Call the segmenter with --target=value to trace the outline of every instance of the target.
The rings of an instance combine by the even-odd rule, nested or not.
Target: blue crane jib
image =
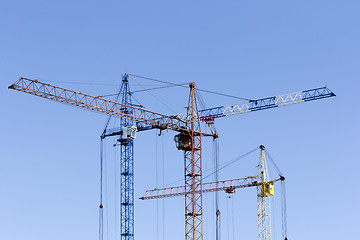
[[[211,121],[217,118],[238,114],[268,109],[283,106],[310,101],[326,98],[332,97],[336,96],[331,90],[326,87],[319,88],[287,94],[271,97],[264,98],[255,100],[251,100],[237,104],[224,106],[215,107],[210,109],[198,110],[199,118],[206,122],[207,121]],[[184,119],[186,115],[182,114],[177,116],[181,119]]]

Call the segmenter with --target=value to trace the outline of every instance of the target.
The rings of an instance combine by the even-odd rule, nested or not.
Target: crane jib
[[[283,106],[304,102],[337,96],[333,92],[326,87],[322,87],[309,90],[292,93],[278,96],[270,97],[254,100],[247,101],[242,103],[232,105],[216,107],[199,111],[199,117],[205,119],[210,117],[214,118],[218,118],[233,115],[244,113],[251,112],[273,108]],[[180,118],[184,116],[183,113],[182,115],[178,115]]]
[[[49,99],[90,110],[132,120],[161,129],[168,129],[176,131],[182,131],[186,128],[186,124],[183,120],[146,110],[136,107],[119,103],[98,97],[55,86],[26,78],[21,78],[15,83],[7,88]]]

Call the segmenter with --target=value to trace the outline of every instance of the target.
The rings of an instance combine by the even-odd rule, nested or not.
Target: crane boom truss
[[[268,181],[268,173],[267,166],[265,158],[265,154],[264,150],[265,148],[262,144],[260,147],[261,150],[258,168],[258,174],[257,179],[258,183],[257,190],[257,199],[258,221],[258,240],[271,240],[272,236],[271,235],[271,221],[270,198],[271,194],[266,184]]]
[[[134,141],[131,139],[125,139],[121,134],[118,140],[120,143],[120,210],[120,240],[134,240]],[[122,84],[120,92],[122,98],[121,103],[127,105],[132,104],[132,98],[130,92],[130,88],[128,80],[128,76],[129,75],[125,74],[122,80]],[[120,128],[125,127],[132,126],[135,124],[132,120],[125,118],[120,118]]]
[[[217,182],[202,183],[202,191],[203,193],[207,192],[211,192],[224,190],[225,191],[240,188],[250,187],[257,186],[256,177],[248,177],[244,178],[230,180],[226,180]],[[152,199],[162,198],[178,196],[182,196],[188,193],[186,190],[185,186],[177,186],[179,187],[174,187],[158,189],[148,190],[145,192],[144,196],[140,197],[141,200],[145,200]]]
[[[200,124],[200,120],[198,117],[198,110],[195,90],[196,84],[194,83],[190,83],[190,92],[187,110],[188,128],[192,130],[189,131],[187,136],[190,141],[190,146],[184,149],[184,159],[185,167],[184,165],[185,185],[186,190],[185,197],[185,240],[203,240],[203,214],[202,201],[202,136]],[[200,134],[196,134],[196,132],[200,132]]]
[[[255,100],[251,100],[237,104],[222,106],[201,110],[200,109],[198,113],[200,119],[218,118],[233,115],[251,112],[262,110],[294,104],[326,98],[332,97],[336,96],[331,90],[326,87],[317,88],[278,96],[264,98]],[[186,119],[186,114],[181,114],[177,115],[180,119]]]
[[[168,116],[139,108],[133,106],[120,103],[94,96],[55,86],[26,78],[20,78],[17,82],[10,86],[8,88],[49,99],[94,111],[132,120],[136,122],[140,122],[161,129],[169,129],[177,131],[181,131],[186,130],[186,123],[175,116]]]

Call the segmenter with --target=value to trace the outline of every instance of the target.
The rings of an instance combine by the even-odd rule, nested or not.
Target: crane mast
[[[198,109],[195,89],[196,85],[194,82],[189,84],[190,88],[190,92],[187,110],[187,124],[190,131],[184,132],[176,136],[185,144],[181,145],[178,145],[178,149],[184,150],[185,176],[185,187],[186,191],[185,196],[185,240],[203,240],[203,222],[202,195],[202,142],[201,140],[202,136],[200,124],[200,120],[198,116]]]
[[[134,121],[132,119],[124,118],[120,118],[120,129],[126,129],[130,131],[130,135],[122,134],[118,140],[120,144],[120,232],[121,240],[134,240],[134,144],[134,136],[131,136],[131,130],[134,125]],[[128,76],[129,75],[125,74],[122,80],[122,84],[120,92],[122,98],[121,103],[127,106],[132,104],[130,89],[128,80]],[[132,109],[125,107],[124,111],[132,116]]]
[[[258,181],[257,190],[257,200],[258,222],[258,240],[271,240],[271,225],[270,200],[270,196],[274,195],[274,186],[273,182],[269,182],[269,178],[267,168],[265,157],[265,148],[262,144],[260,147],[261,152],[260,153],[260,157],[258,167],[257,183]]]

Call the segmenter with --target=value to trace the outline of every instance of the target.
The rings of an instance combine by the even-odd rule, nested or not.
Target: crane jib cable
[[[203,180],[209,177],[214,175],[222,170],[227,167],[233,164],[239,160],[258,150],[258,147],[257,147],[252,150],[234,159],[228,161],[222,164],[219,164],[217,168],[217,170],[215,166],[212,168],[206,171],[203,171],[203,173],[206,172],[213,170],[214,171],[202,178]],[[159,188],[163,188],[169,186],[183,181],[183,179],[179,179],[179,180],[165,184],[165,185],[159,187]],[[219,154],[219,151],[217,149],[217,153],[214,153],[218,155]],[[219,138],[215,138],[215,140],[217,139]],[[217,157],[218,159],[219,157],[217,155]],[[217,146],[216,148],[218,148]]]
[[[258,147],[256,147],[256,148],[236,158],[226,163],[224,163],[222,167],[218,169],[204,177],[202,178],[205,179],[220,171],[229,166],[233,164],[239,160],[258,150]]]
[[[155,95],[150,92],[151,91],[145,91],[147,92],[159,102],[164,106],[174,113],[176,114],[176,111],[174,110],[167,104]],[[133,80],[139,84],[141,87],[141,83],[140,85],[133,77]]]
[[[111,119],[112,115],[109,115],[105,125],[104,130],[102,136],[104,136],[107,130],[109,123]],[[114,101],[115,102],[117,102],[119,98],[119,96],[121,92],[123,85],[121,85],[119,89],[118,93],[115,98]]]
[[[137,90],[129,92],[131,94],[139,92],[141,92],[155,90],[167,88],[178,86],[186,85],[190,83],[181,83],[179,84],[173,84],[171,85],[158,87],[146,89]],[[106,97],[119,95],[121,93],[115,93],[113,94],[100,95],[96,97]]]
[[[287,221],[286,202],[286,196],[285,179],[283,175],[275,162],[268,151],[265,148],[265,153],[268,158],[272,164],[275,168],[277,172],[280,177],[281,181],[281,204],[282,222],[282,231],[283,239],[288,240],[287,235]]]
[[[231,95],[208,90],[202,89],[197,88],[197,90],[213,94],[227,97],[239,99],[243,100],[250,101],[251,99],[235,96]],[[128,73],[130,74],[128,75],[135,77],[149,80],[162,83],[171,84],[175,84],[173,83],[156,79],[147,77],[140,76],[138,75]],[[185,87],[180,85],[179,85],[179,87]]]
[[[273,159],[268,151],[265,149],[265,153],[269,159],[271,163],[272,163],[276,170],[279,176],[282,177],[283,175],[282,173]]]

